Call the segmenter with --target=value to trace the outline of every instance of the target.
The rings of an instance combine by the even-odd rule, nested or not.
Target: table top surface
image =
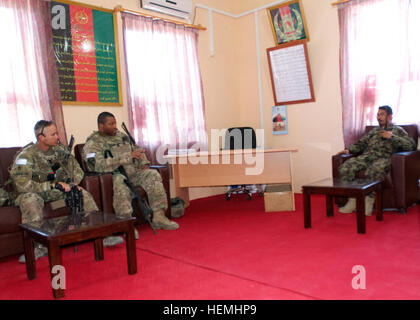
[[[329,178],[318,181],[302,186],[302,188],[326,188],[349,189],[358,189],[363,190],[379,184],[383,181],[379,180],[365,179],[357,179],[353,181],[343,181],[338,178]]]
[[[119,222],[134,221],[135,217],[125,218],[117,218],[114,214],[99,212],[91,212],[89,213],[83,213],[77,214],[74,218],[70,215],[48,219],[44,219],[40,221],[22,224],[19,225],[24,229],[28,230],[47,237],[67,235],[66,234],[81,232],[105,226],[114,224]]]
[[[196,157],[219,156],[224,155],[247,154],[263,153],[270,154],[268,153],[288,152],[298,152],[298,149],[295,147],[282,147],[284,148],[266,149],[262,149],[258,148],[254,149],[240,149],[218,150],[202,151],[179,154],[167,155],[162,156],[165,159],[169,159],[187,157]]]

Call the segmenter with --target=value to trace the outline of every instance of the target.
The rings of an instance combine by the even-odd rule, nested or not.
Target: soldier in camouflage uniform
[[[161,177],[158,171],[149,168],[150,163],[143,150],[137,146],[131,146],[128,137],[117,129],[115,117],[111,113],[103,112],[98,117],[98,131],[93,132],[87,139],[83,153],[90,171],[99,172],[112,172],[114,193],[113,198],[113,205],[117,216],[124,217],[131,217],[133,212],[131,203],[132,197],[131,191],[124,182],[125,176],[117,169],[122,165],[131,183],[136,186],[141,186],[147,193],[150,206],[153,211],[153,217],[152,222],[156,229],[173,230],[178,229],[179,225],[175,222],[171,221],[164,215],[168,205],[166,192],[163,186]]]
[[[354,180],[358,171],[364,170],[367,178],[383,180],[391,167],[391,155],[397,152],[410,151],[414,150],[416,145],[414,140],[408,136],[407,132],[402,128],[392,124],[392,109],[388,106],[379,107],[377,118],[379,127],[373,129],[362,137],[361,139],[346,149],[337,154],[359,154],[359,156],[351,158],[343,163],[339,168],[339,174],[341,179],[345,181],[350,181]],[[352,213],[356,208],[355,198],[351,198],[344,207],[338,210],[343,213]],[[374,193],[365,198],[366,215],[371,215],[374,201]]]
[[[7,201],[9,200],[9,196],[7,192],[2,188],[0,188],[0,206],[2,206],[6,205]]]
[[[83,180],[84,173],[73,156],[69,155],[67,150],[63,146],[58,144],[58,138],[56,126],[53,122],[42,120],[37,122],[34,129],[37,141],[35,145],[32,143],[26,146],[18,153],[10,170],[10,176],[13,182],[14,187],[18,195],[14,203],[20,207],[23,223],[28,223],[42,220],[44,203],[65,199],[65,194],[56,188],[59,184],[66,192],[70,191],[70,181],[77,185]],[[83,204],[86,212],[97,211],[98,209],[91,195],[80,187],[77,187],[83,192]],[[37,245],[35,249],[35,254],[36,258],[46,255],[47,251],[45,247]],[[19,261],[24,262],[24,254]],[[56,168],[55,175],[52,167]]]

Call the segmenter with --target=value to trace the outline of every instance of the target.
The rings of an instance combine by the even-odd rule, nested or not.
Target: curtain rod
[[[354,1],[352,0],[341,0],[331,3],[332,6],[336,6],[342,4]]]
[[[332,6],[336,6],[340,4],[346,3],[351,1],[353,0],[339,0],[341,1],[337,1],[333,3],[331,3]]]
[[[354,0],[341,0],[331,3],[332,6],[339,6],[337,5],[341,4],[353,1]]]
[[[121,6],[116,6],[114,9],[115,12],[125,12],[146,17],[151,17],[149,18],[158,19],[164,21],[173,23],[187,27],[194,28],[200,30],[207,30],[206,28],[200,25],[187,24],[176,20],[168,19],[140,12],[132,10],[122,8]]]

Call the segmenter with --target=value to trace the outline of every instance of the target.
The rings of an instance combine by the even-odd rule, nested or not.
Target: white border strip
[[[259,92],[259,96],[260,118],[260,128],[264,130],[264,119],[263,100],[263,96],[261,69],[261,61],[260,42],[259,23],[258,12],[256,11],[254,13],[256,38],[256,42],[257,64],[258,82]]]
[[[275,1],[273,2],[257,8],[250,10],[240,14],[236,15],[220,10],[204,5],[200,4],[198,4],[194,5],[198,8],[206,9],[209,10],[213,10],[213,11],[223,15],[229,16],[233,18],[239,18],[252,13],[268,8],[275,5],[280,4],[289,0],[281,0],[279,1]]]

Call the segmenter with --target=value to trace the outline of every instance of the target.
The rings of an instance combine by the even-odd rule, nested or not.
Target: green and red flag
[[[51,1],[51,17],[54,48],[59,76],[62,101],[67,102],[94,104],[104,103],[109,104],[120,104],[116,42],[114,30],[114,17],[112,11],[97,10],[91,7],[72,3]]]

